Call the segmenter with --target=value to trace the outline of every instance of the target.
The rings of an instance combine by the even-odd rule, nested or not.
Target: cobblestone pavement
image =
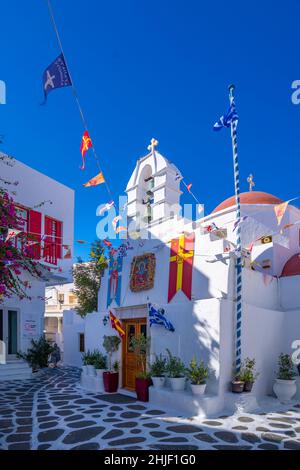
[[[29,380],[0,382],[0,449],[17,450],[41,449],[58,450],[139,449],[167,450],[180,449],[192,450],[201,449],[300,449],[300,404],[285,406],[279,411],[268,413],[221,416],[215,419],[190,419],[177,416],[156,408],[152,405],[138,402],[123,395],[102,395],[82,390],[79,385],[80,371],[75,368],[66,367],[58,370],[47,370],[37,377]]]

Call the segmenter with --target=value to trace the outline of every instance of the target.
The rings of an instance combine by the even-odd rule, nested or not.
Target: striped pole
[[[237,250],[236,269],[236,318],[235,341],[235,367],[237,374],[240,370],[241,366],[241,335],[242,313],[242,258],[241,235],[241,224],[238,223],[236,231],[236,246]],[[231,123],[231,132],[233,155],[234,178],[236,207],[236,220],[239,222],[241,216],[240,205],[240,195],[239,172],[238,160],[237,141],[237,121],[233,120]],[[229,85],[229,99],[231,107],[235,107],[234,96],[234,85]]]

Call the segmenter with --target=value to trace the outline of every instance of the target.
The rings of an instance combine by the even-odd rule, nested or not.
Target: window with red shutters
[[[29,248],[32,255],[31,255],[33,259],[40,259],[41,255],[41,225],[42,217],[41,213],[34,210],[29,210],[28,227],[28,236],[27,236]]]
[[[57,259],[60,259],[62,256],[62,222],[49,217],[45,215],[45,230],[44,253],[44,257],[46,262],[53,264],[57,264]]]
[[[28,209],[24,207],[19,205],[15,205],[15,209],[18,223],[17,224],[16,228],[22,230],[21,234],[15,237],[14,243],[16,248],[17,248],[23,253],[25,245],[26,247],[27,245],[27,237],[24,237],[24,234],[28,234],[29,215],[29,211]]]

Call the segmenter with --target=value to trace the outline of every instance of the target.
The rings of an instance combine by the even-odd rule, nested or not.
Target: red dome
[[[245,192],[240,194],[240,200],[241,204],[278,204],[284,201],[275,196],[265,192],[255,191],[251,191],[249,192]],[[213,213],[223,210],[236,204],[235,200],[235,196],[232,196],[224,201],[215,208],[212,212]]]
[[[281,277],[289,276],[300,275],[300,253],[296,253],[298,254],[293,255],[286,263],[283,268],[282,272]]]

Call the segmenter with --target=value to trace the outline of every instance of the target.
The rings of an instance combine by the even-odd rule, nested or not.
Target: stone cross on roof
[[[247,179],[247,181],[249,184],[249,191],[252,191],[254,186],[255,186],[255,184],[253,180],[253,176],[254,175],[250,174]]]
[[[151,141],[150,145],[147,146],[149,147],[147,147],[150,152],[151,150],[151,153],[153,153],[155,149],[155,148],[158,144],[159,143],[156,139],[152,138]]]

